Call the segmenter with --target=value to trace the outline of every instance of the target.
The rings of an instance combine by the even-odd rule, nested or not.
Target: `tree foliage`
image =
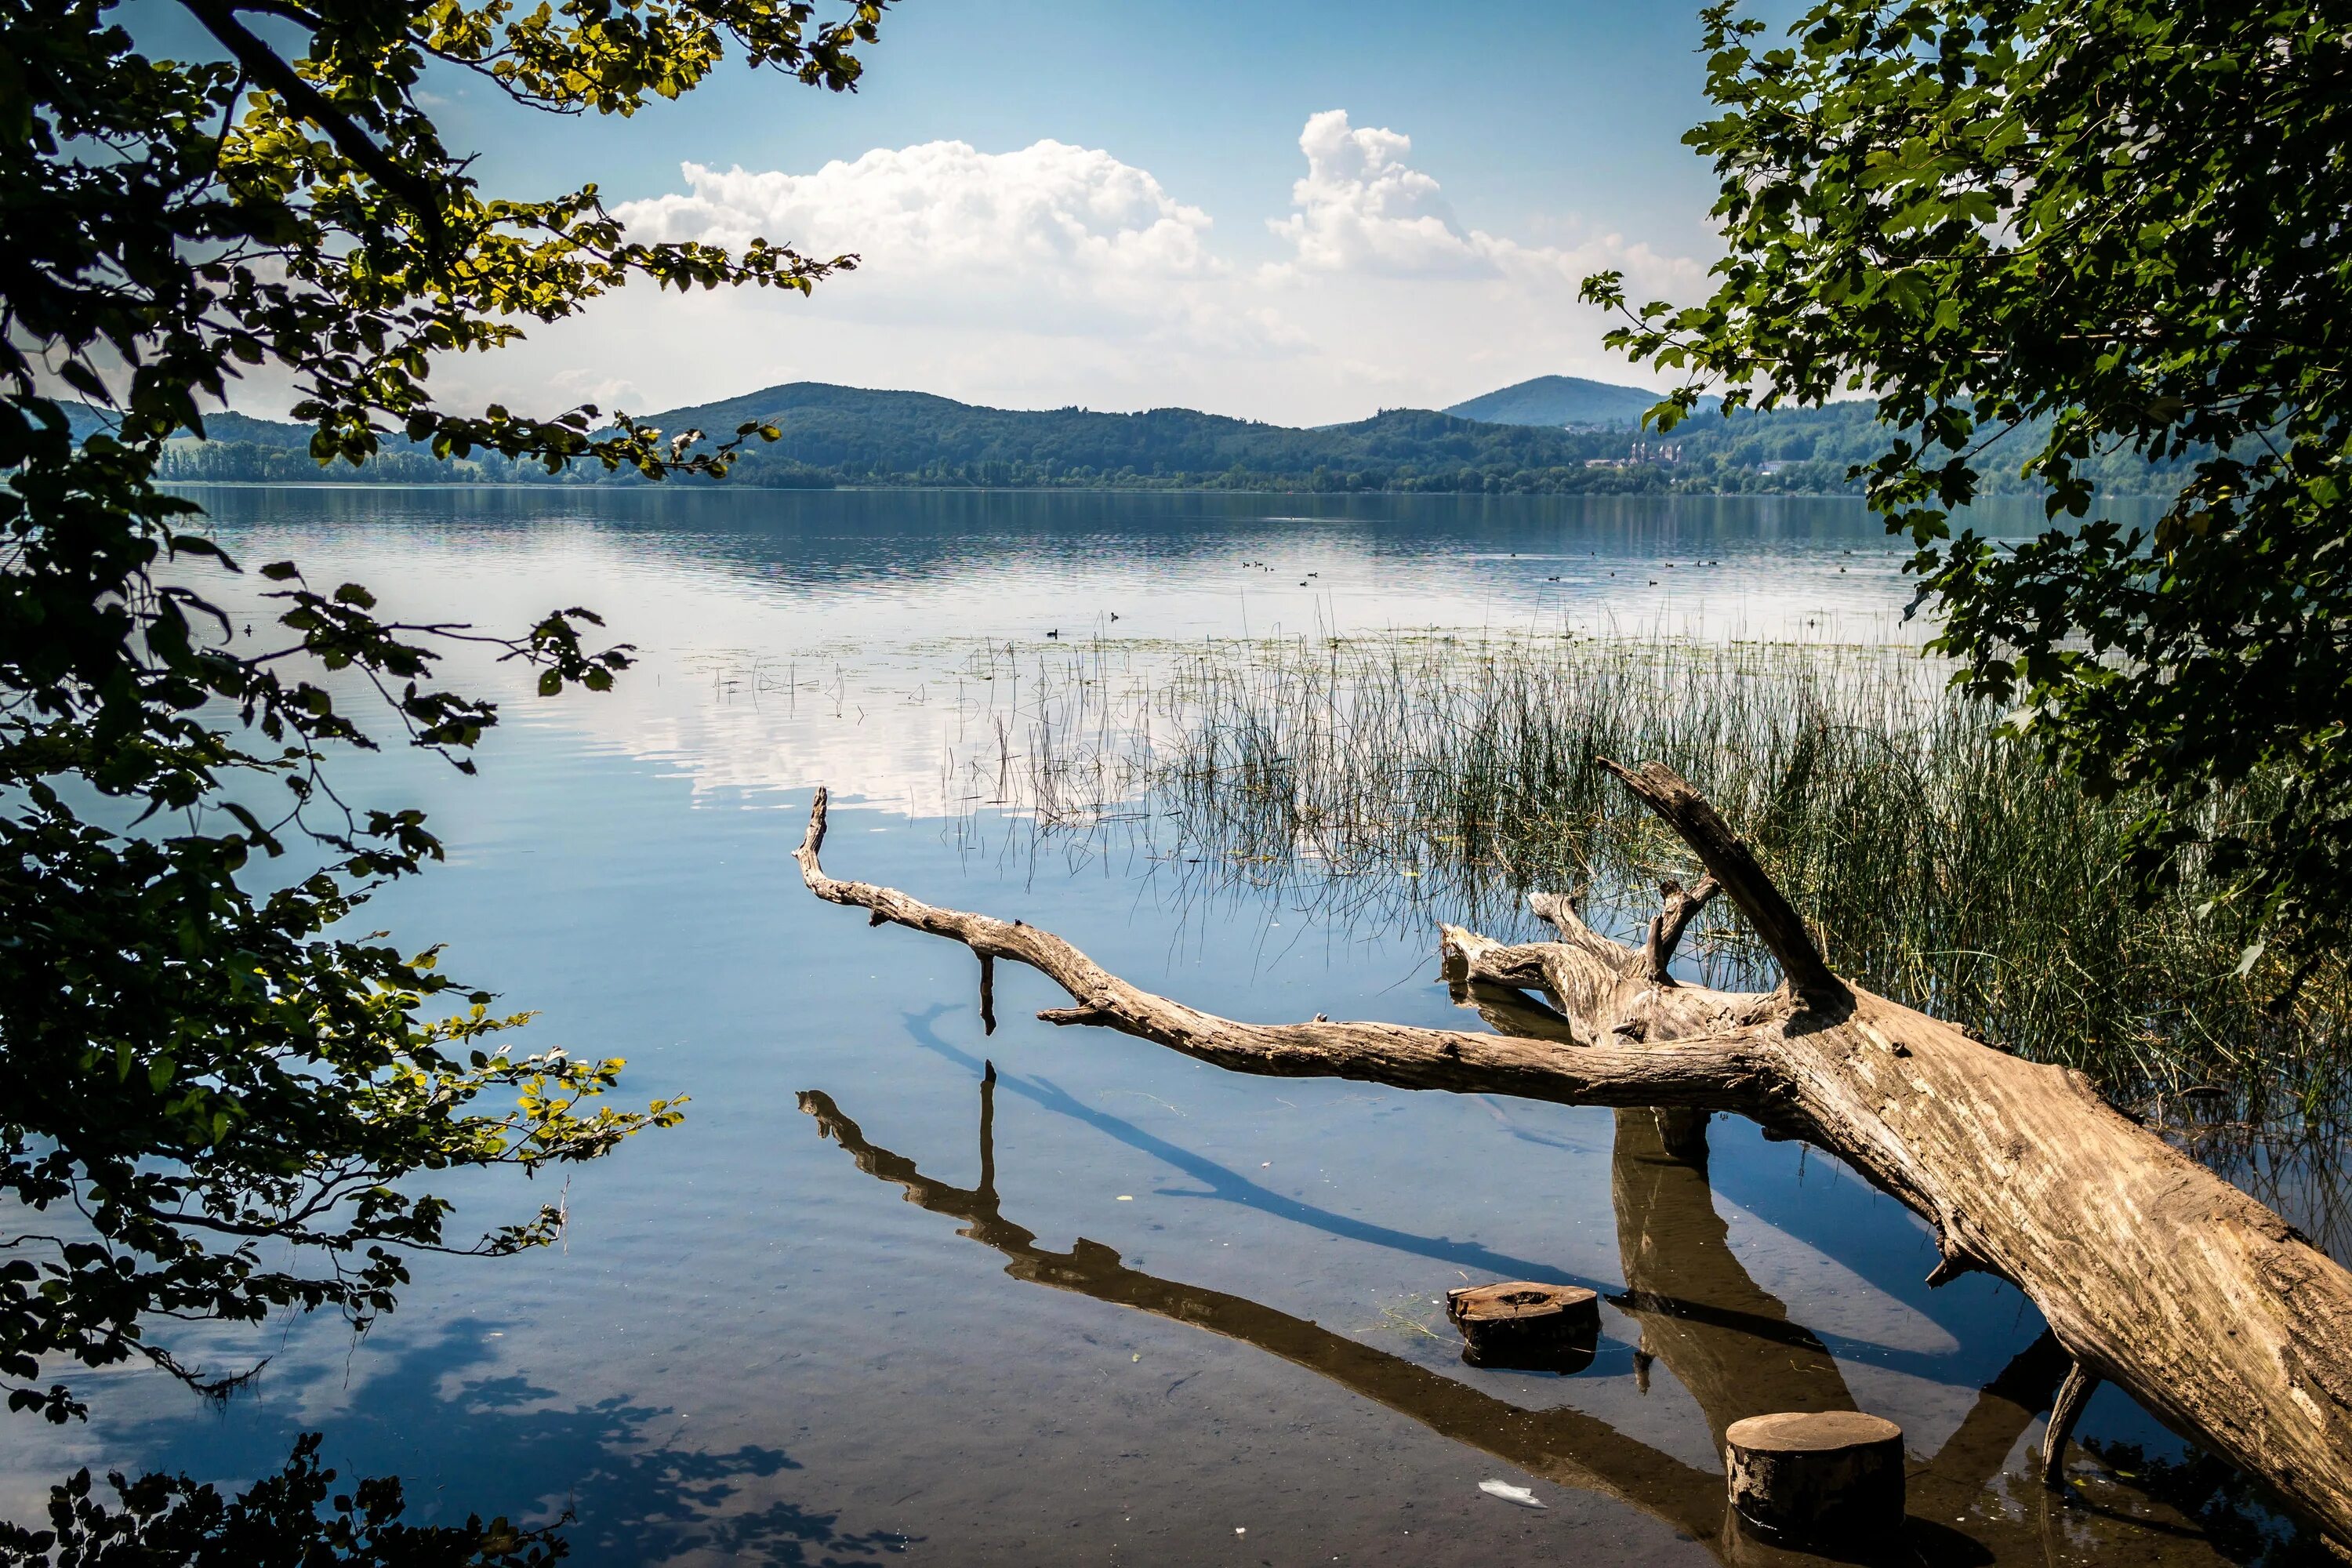
[[[677,1110],[599,1109],[622,1064],[502,1049],[503,1017],[421,955],[360,934],[352,917],[373,888],[438,859],[442,849],[419,812],[346,807],[322,768],[337,747],[374,748],[383,731],[463,767],[499,710],[436,679],[451,642],[468,638],[534,670],[540,694],[609,688],[629,652],[593,644],[593,615],[564,608],[511,633],[388,619],[364,585],[310,582],[292,561],[260,566],[263,634],[239,633],[220,604],[238,564],[205,533],[195,506],[155,483],[166,441],[203,424],[248,366],[291,378],[318,461],[362,460],[390,439],[561,468],[578,461],[655,475],[720,470],[747,428],[719,447],[586,407],[548,416],[442,408],[428,393],[436,356],[493,349],[634,278],[665,287],[808,287],[841,266],[757,241],[743,251],[631,243],[589,186],[545,200],[487,195],[425,109],[429,72],[469,73],[528,108],[621,114],[693,88],[729,53],[835,91],[852,87],[887,0],[860,0],[824,21],[805,0],[580,0],[525,11],[495,0],[196,0],[126,11],[104,0],[0,0],[0,203],[10,221],[0,280],[0,1192],[15,1214],[0,1258],[0,1372],[12,1405],[63,1420],[80,1407],[55,1368],[144,1359],[211,1387],[151,1331],[159,1320],[257,1321],[277,1307],[338,1308],[360,1322],[389,1307],[418,1249],[509,1251],[548,1240],[555,1211],[466,1240],[446,1234],[447,1205],[405,1178],[463,1167],[538,1168],[596,1156]],[[160,58],[137,36],[168,12],[210,38],[204,58]],[[61,396],[104,410],[109,428],[77,439]]]
[[[358,1568],[542,1568],[567,1556],[566,1543],[550,1529],[520,1530],[501,1517],[486,1523],[476,1515],[461,1525],[416,1525],[402,1521],[407,1504],[399,1481],[386,1478],[365,1479],[343,1492],[330,1492],[338,1472],[319,1465],[317,1434],[301,1436],[286,1468],[231,1500],[184,1475],[108,1476],[115,1505],[100,1500],[87,1468],[52,1489],[47,1530],[0,1525],[0,1568],[313,1568],[331,1563]]]
[[[2014,708],[2010,723],[2103,794],[2144,784],[2158,803],[2137,825],[2132,860],[2144,878],[2207,874],[2260,915],[2278,977],[2289,985],[2352,934],[2341,889],[2352,867],[2352,584],[2345,354],[2352,322],[2352,259],[2341,230],[2352,193],[2352,9],[2276,0],[1820,0],[1778,41],[1734,2],[1704,12],[1709,96],[1722,111],[1685,139],[1715,162],[1727,254],[1704,304],[1629,306],[1616,274],[1588,279],[1586,296],[1629,313],[1612,342],[1695,381],[1660,413],[1667,426],[1695,405],[1696,383],[1720,382],[1729,406],[1811,404],[1863,393],[1889,426],[1873,460],[1856,466],[1874,506],[1916,543],[1922,595],[1947,616],[1937,647],[1965,660],[1967,684]],[[2047,488],[2051,529],[2027,545],[1996,549],[1971,529],[1963,509],[1986,489],[1987,443],[2039,420],[2020,470]],[[2117,452],[2187,462],[2160,520],[2143,531],[2096,515],[2093,466]],[[2262,773],[2279,782],[2259,815],[2213,811],[2231,785]]]

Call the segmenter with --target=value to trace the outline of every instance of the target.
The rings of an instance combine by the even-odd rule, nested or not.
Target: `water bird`
[[[1110,621],[1116,622],[1121,618],[1117,612],[1112,612],[1109,616]]]
[[[1050,638],[1057,639],[1059,636],[1058,628],[1048,631],[1045,635]]]

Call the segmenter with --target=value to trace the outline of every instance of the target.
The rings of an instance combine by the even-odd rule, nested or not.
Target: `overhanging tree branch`
[[[304,119],[318,126],[346,158],[404,205],[416,220],[430,250],[441,255],[449,237],[436,187],[386,153],[358,122],[304,79],[284,58],[236,18],[237,9],[271,9],[231,5],[220,0],[181,0],[181,4],[231,55],[247,74],[278,94]]]

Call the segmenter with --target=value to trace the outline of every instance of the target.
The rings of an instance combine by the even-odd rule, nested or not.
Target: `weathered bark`
[[[1694,849],[1780,963],[1787,983],[1769,994],[1727,994],[1657,978],[1663,962],[1589,931],[1562,900],[1537,901],[1563,933],[1560,942],[1509,947],[1448,927],[1444,935],[1450,973],[1472,984],[1546,990],[1570,1040],[1330,1021],[1266,1026],[1228,1020],[1139,990],[1041,929],[927,905],[888,889],[830,879],[819,864],[826,804],[821,791],[798,859],[815,895],[1039,969],[1076,1004],[1038,1015],[1052,1023],[1107,1026],[1234,1070],[1285,1076],[1340,1076],[1410,1088],[1501,1093],[1571,1103],[1733,1110],[1830,1150],[1934,1225],[1944,1260],[1934,1278],[1984,1268],[2011,1280],[2033,1300],[2075,1364],[2127,1390],[2162,1419],[2254,1474],[2342,1545],[2352,1546],[2352,1277],[2264,1207],[2113,1110],[2082,1074],[2004,1056],[1954,1026],[1839,981],[1749,850],[1686,783],[1658,763],[1615,771]]]
[[[1139,989],[1103,969],[1068,942],[1036,926],[927,905],[890,888],[831,879],[819,863],[827,802],[820,789],[804,843],[796,853],[808,888],[822,900],[867,909],[875,924],[895,923],[961,942],[984,959],[1010,958],[1041,971],[1069,993],[1076,1005],[1040,1012],[1039,1018],[1058,1025],[1092,1025],[1117,1028],[1231,1070],[1283,1077],[1345,1077],[1404,1088],[1507,1094],[1567,1103],[1620,1105],[1682,1104],[1753,1112],[1762,1109],[1768,1061],[1753,1047],[1769,1043],[1764,1032],[1752,1043],[1736,1031],[1667,1052],[1639,1048],[1622,1040],[1584,1048],[1539,1039],[1365,1022],[1329,1021],[1259,1026],[1223,1018]]]
[[[1672,984],[1669,963],[1689,923],[1720,890],[1720,886],[1711,875],[1703,877],[1695,888],[1686,891],[1670,879],[1660,889],[1665,902],[1661,913],[1650,922],[1644,944],[1644,967],[1648,977],[1656,983]]]

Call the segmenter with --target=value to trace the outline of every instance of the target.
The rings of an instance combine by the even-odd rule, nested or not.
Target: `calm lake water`
[[[644,658],[612,696],[539,703],[497,666],[462,672],[511,700],[474,781],[394,757],[347,771],[362,796],[426,805],[452,848],[448,868],[378,901],[377,921],[539,1016],[539,1044],[629,1058],[634,1096],[691,1095],[688,1123],[571,1175],[565,1246],[506,1262],[424,1259],[399,1311],[362,1342],[326,1321],[183,1338],[183,1359],[269,1364],[251,1393],[215,1411],[152,1376],[84,1377],[99,1413],[86,1426],[0,1426],[0,1503],[29,1521],[47,1483],[80,1463],[244,1482],[279,1465],[297,1432],[321,1428],[344,1475],[398,1472],[424,1516],[571,1514],[579,1563],[1225,1563],[1767,1561],[1772,1553],[1720,1536],[1719,1430],[1745,1414],[1852,1403],[1903,1424],[1920,1552],[1937,1562],[2215,1562],[2203,1533],[2139,1489],[2181,1447],[2111,1389],[2095,1399],[2079,1436],[2147,1450],[2073,1460],[2090,1506],[2060,1507],[2029,1479],[2058,1365],[2030,1303],[1981,1275],[1927,1290],[1935,1247],[1919,1222],[1829,1158],[1718,1118],[1703,1167],[1669,1158],[1648,1115],[1223,1074],[1139,1041],[1034,1022],[1061,994],[1025,970],[999,976],[999,1032],[983,1039],[968,952],[809,899],[791,860],[815,784],[835,794],[828,869],[1057,929],[1138,983],[1251,1019],[1360,1016],[1462,1026],[1434,971],[1432,928],[1371,928],[1135,856],[1061,849],[960,791],[954,760],[986,712],[1021,700],[977,674],[1083,643],[1140,662],[1206,638],[1437,627],[1454,635],[1658,630],[1698,637],[1907,638],[1899,554],[1858,508],[1843,503],[316,489],[202,491],[234,553],[366,583],[403,607],[508,627],[558,605],[592,605]],[[1448,1287],[1509,1277],[1587,1284],[1611,1301],[1591,1365],[1568,1377],[1466,1367],[1436,1305]],[[445,1184],[482,1227],[558,1195],[543,1183]],[[1487,1479],[1533,1488],[1540,1511],[1480,1493]]]

